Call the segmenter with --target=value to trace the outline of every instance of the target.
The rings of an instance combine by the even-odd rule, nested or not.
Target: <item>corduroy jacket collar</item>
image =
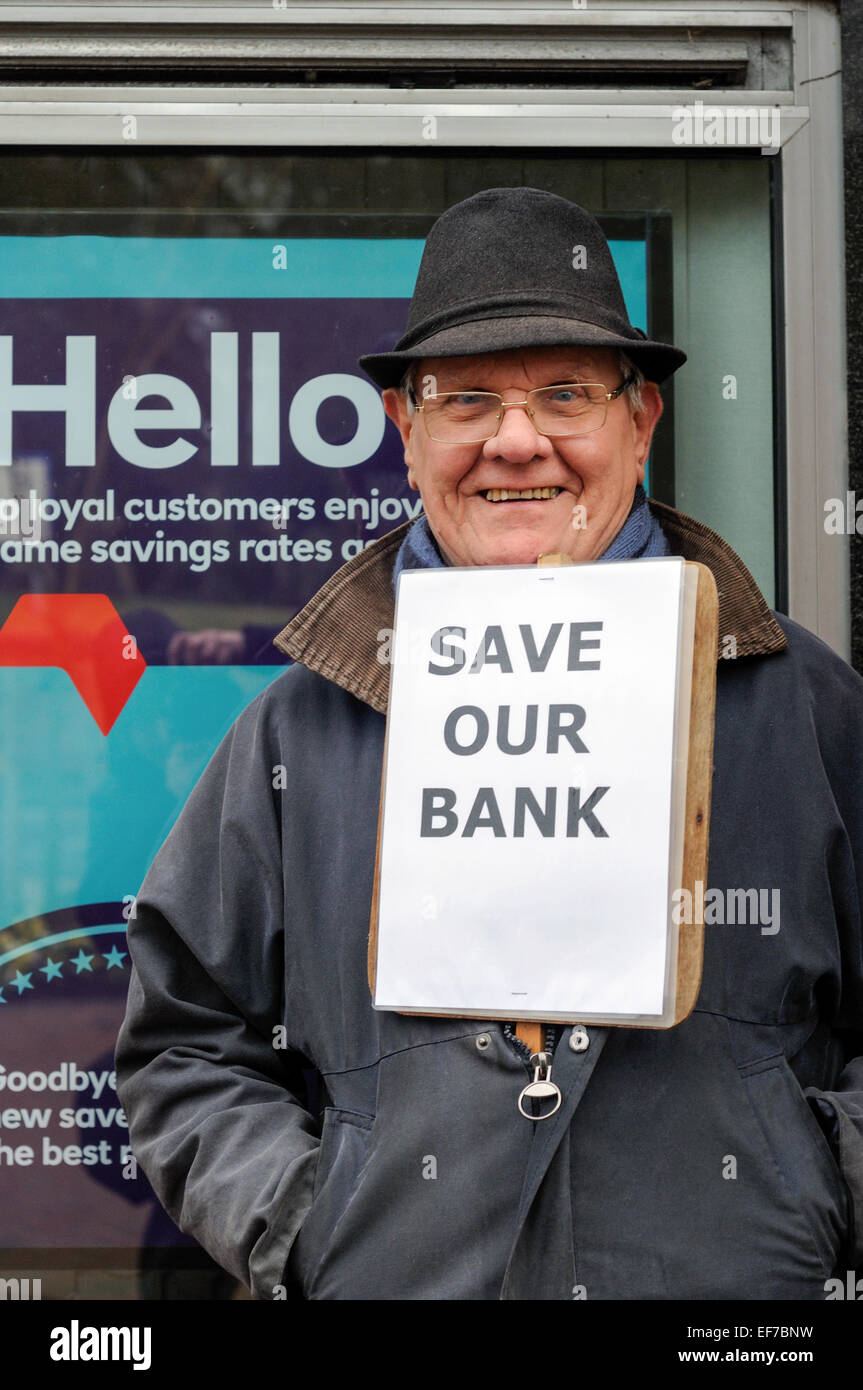
[[[376,541],[339,569],[274,640],[282,652],[348,691],[381,713],[386,713],[389,689],[389,665],[380,658],[385,634],[393,626],[394,610],[393,571],[396,555],[411,522],[407,522]],[[649,504],[667,537],[673,554],[705,564],[715,576],[719,598],[719,659],[728,636],[736,638],[736,657],[767,656],[785,649],[787,641],[750,573],[734,550],[714,530],[674,509],[651,499]]]

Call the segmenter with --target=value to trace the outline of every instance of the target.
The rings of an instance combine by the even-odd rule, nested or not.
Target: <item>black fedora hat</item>
[[[650,381],[662,382],[686,361],[686,353],[672,345],[650,341],[644,332],[630,323],[608,243],[595,217],[576,204],[544,190],[519,187],[486,189],[451,207],[438,218],[427,236],[405,332],[392,351],[363,355],[358,363],[380,387],[397,386],[411,363],[423,358],[475,355],[517,348],[567,346],[620,349],[626,353]]]

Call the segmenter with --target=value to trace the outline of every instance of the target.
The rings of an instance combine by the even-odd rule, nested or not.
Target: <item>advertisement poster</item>
[[[0,858],[0,1242],[5,1247],[131,1248],[192,1244],[165,1215],[133,1158],[113,1073],[113,1048],[124,1010],[130,963],[124,930],[141,880],[215,747],[240,712],[286,665],[272,638],[340,566],[370,542],[419,513],[419,496],[407,487],[399,438],[356,357],[391,348],[402,332],[422,250],[422,238],[288,238],[0,237],[0,757],[3,836]],[[647,327],[646,243],[638,238],[612,242],[632,322]]]

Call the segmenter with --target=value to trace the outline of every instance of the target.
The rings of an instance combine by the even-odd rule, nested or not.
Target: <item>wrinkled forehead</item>
[[[492,389],[503,387],[525,388],[574,380],[609,382],[617,371],[616,355],[612,350],[562,346],[558,348],[530,348],[458,357],[422,359],[414,372],[414,382],[423,390],[427,385],[431,392],[465,387]]]

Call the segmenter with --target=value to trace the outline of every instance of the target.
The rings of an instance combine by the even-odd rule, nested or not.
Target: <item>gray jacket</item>
[[[589,1047],[573,1051],[565,1029],[552,1068],[564,1100],[553,1120],[530,1123],[515,1108],[530,1069],[498,1022],[397,1016],[372,1010],[365,968],[389,669],[377,659],[379,630],[392,625],[392,565],[405,527],[381,539],[337,573],[277,640],[296,662],[247,708],[219,747],[146,876],[128,932],[134,969],[115,1065],[134,1152],[170,1216],[263,1300],[296,1293],[310,1299],[821,1299],[827,1278],[863,1262],[863,785],[856,752],[863,744],[863,681],[822,643],[791,621],[772,615],[738,556],[708,528],[652,502],[675,553],[710,564],[720,591],[720,646],[734,634],[738,658],[719,660],[708,889],[779,892],[779,930],[750,921],[707,925],[703,983],[694,1014],[671,1031],[588,1028]],[[321,1122],[308,1084],[319,1076],[325,1093]]]

